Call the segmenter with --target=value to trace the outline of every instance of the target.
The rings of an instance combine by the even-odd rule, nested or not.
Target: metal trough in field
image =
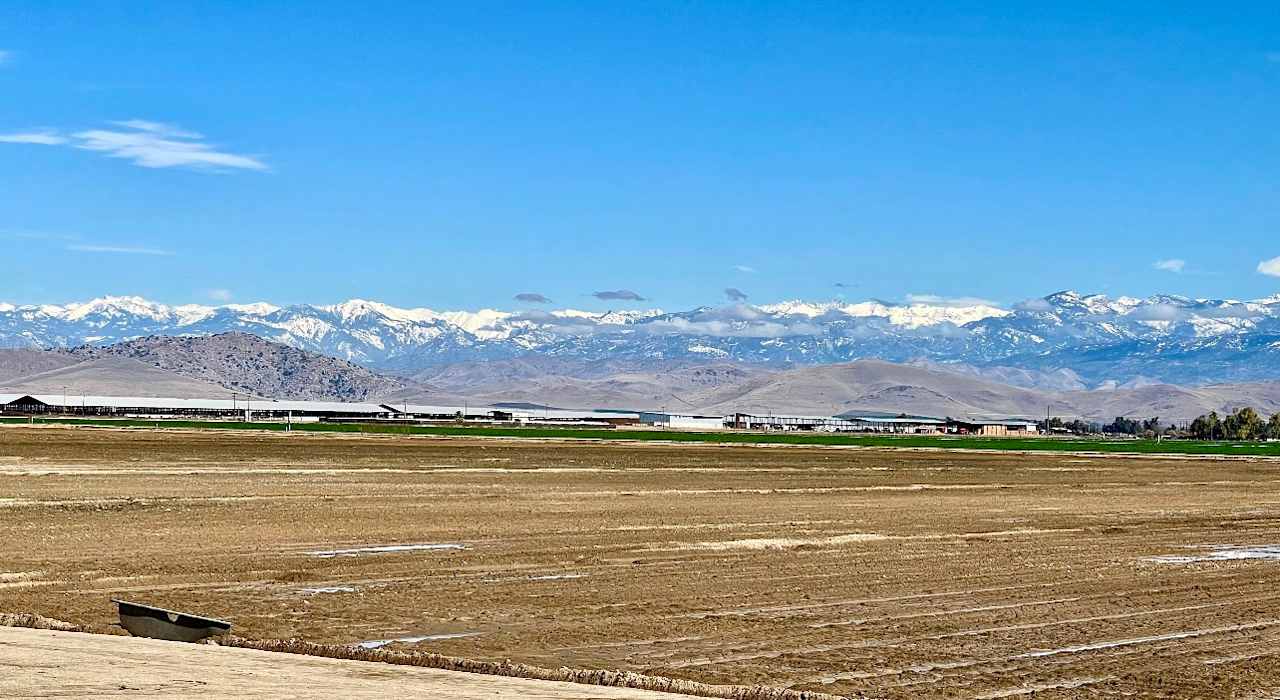
[[[224,621],[117,599],[111,599],[117,605],[121,625],[134,636],[153,638],[176,641],[195,642],[210,636],[225,634],[231,630],[231,623]]]

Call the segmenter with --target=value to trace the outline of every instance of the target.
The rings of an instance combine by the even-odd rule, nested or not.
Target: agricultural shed
[[[389,415],[393,412],[377,404],[316,401],[281,401],[233,397],[225,399],[211,398],[192,399],[188,398],[106,396],[65,393],[54,394],[0,395],[0,410],[6,413],[39,414],[63,414],[101,416],[194,417],[239,417],[246,416],[283,418],[290,415],[297,417],[377,417]]]
[[[1010,436],[1026,436],[1039,434],[1038,424],[1035,420],[1019,419],[951,419],[947,425],[948,432],[997,437]]]
[[[643,412],[640,416],[640,423],[674,429],[721,429],[725,427],[725,417],[704,415]]]

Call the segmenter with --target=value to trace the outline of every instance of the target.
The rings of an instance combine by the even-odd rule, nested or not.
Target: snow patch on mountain
[[[887,319],[891,325],[907,328],[917,328],[948,323],[955,325],[962,325],[987,318],[1008,316],[1012,311],[985,304],[957,305],[929,304],[925,303],[895,304],[873,301],[848,304],[841,302],[813,303],[796,300],[756,307],[765,313],[787,316],[803,316],[811,318],[819,318],[833,313],[856,318],[878,317]]]
[[[529,354],[591,362],[619,360],[635,363],[730,361],[776,365],[821,364],[873,357],[896,362],[922,360],[1025,370],[1038,378],[1069,367],[1089,386],[1108,380],[1126,381],[1139,376],[1182,383],[1280,378],[1280,295],[1249,301],[1197,299],[1159,294],[1142,299],[1065,291],[1002,308],[975,299],[970,303],[914,299],[909,303],[794,300],[756,306],[742,304],[669,312],[658,309],[596,312],[573,309],[515,312],[491,309],[473,311],[399,307],[358,298],[336,304],[279,306],[270,303],[168,306],[134,296],[111,296],[63,305],[0,305],[0,346],[55,347],[112,343],[149,336],[201,336],[238,331],[375,367],[407,371],[451,363],[508,359]]]

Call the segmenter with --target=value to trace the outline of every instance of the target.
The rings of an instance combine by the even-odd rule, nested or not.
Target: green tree
[[[1272,415],[1266,426],[1266,437],[1269,439],[1280,440],[1280,412]]]
[[[1266,435],[1266,424],[1260,415],[1252,408],[1247,408],[1241,409],[1240,416],[1240,421],[1244,435],[1244,439],[1253,440],[1263,439]]]
[[[1252,440],[1263,436],[1263,422],[1254,409],[1247,407],[1239,409],[1223,420],[1223,432],[1228,439],[1239,440]]]
[[[1189,431],[1192,438],[1200,440],[1205,440],[1216,439],[1222,436],[1222,427],[1218,416],[1216,412],[1211,412],[1208,414],[1199,416],[1193,421],[1189,427]]]
[[[1223,437],[1229,440],[1235,440],[1239,439],[1239,432],[1240,426],[1237,417],[1237,412],[1233,412],[1222,418],[1222,429]]]
[[[1111,433],[1133,435],[1137,435],[1142,429],[1142,423],[1135,419],[1119,416],[1109,425],[1104,427],[1102,431]]]

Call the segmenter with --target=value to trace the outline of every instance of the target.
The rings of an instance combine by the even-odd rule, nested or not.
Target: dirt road
[[[690,696],[436,670],[415,667],[329,659],[261,651],[127,637],[0,627],[0,697],[25,698],[77,697],[206,698],[210,697],[307,699],[425,697],[490,700],[499,697],[545,700],[678,700]]]

